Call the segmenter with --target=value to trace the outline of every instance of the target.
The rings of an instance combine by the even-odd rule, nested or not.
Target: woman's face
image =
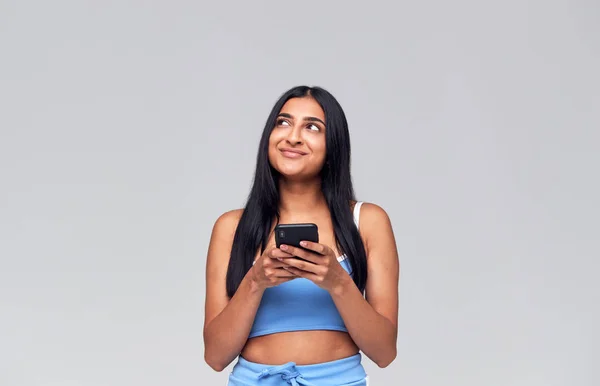
[[[313,98],[304,97],[302,98],[292,98],[285,103],[276,119],[276,123],[269,140],[269,159],[272,166],[280,173],[287,178],[294,179],[307,179],[318,175],[324,164],[326,155],[325,120],[324,112],[321,107]]]

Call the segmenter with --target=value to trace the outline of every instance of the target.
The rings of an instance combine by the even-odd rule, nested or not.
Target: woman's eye
[[[320,129],[317,125],[311,124],[307,127],[310,129],[316,131],[320,131]]]
[[[289,123],[287,121],[283,120],[279,120],[277,124],[281,126],[289,126]]]

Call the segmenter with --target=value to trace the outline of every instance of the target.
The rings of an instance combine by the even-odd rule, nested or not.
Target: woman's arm
[[[394,237],[390,220],[384,210],[376,205],[364,203],[361,208],[360,227],[367,254],[368,277],[366,287],[366,299],[362,295],[351,278],[337,262],[336,256],[330,248],[318,243],[308,243],[304,246],[322,255],[317,255],[292,247],[281,246],[294,255],[301,257],[307,261],[292,259],[286,261],[295,268],[287,268],[290,272],[313,281],[330,293],[351,337],[360,349],[380,367],[387,367],[396,357],[398,302],[399,261]]]
[[[366,301],[349,276],[338,285],[331,293],[333,299],[347,327],[352,338],[362,351],[380,367],[386,367],[395,359],[397,351],[396,345],[397,341],[399,261],[395,239],[389,218],[383,209],[373,204],[366,203],[361,207],[360,226],[368,256],[368,277],[366,287]]]
[[[215,222],[208,251],[206,270],[206,293],[204,330],[205,362],[216,371],[221,371],[229,365],[240,353],[248,338],[263,292],[251,279],[251,275],[246,275],[234,296],[229,300],[226,291],[226,276],[233,237],[242,212],[238,210],[225,213]]]
[[[277,259],[292,257],[274,246],[268,246],[245,276],[233,297],[229,299],[226,290],[226,278],[233,239],[242,211],[238,210],[226,213],[217,220],[213,229],[207,258],[206,279],[206,297],[204,331],[205,360],[215,371],[221,371],[226,367],[239,355],[247,340],[250,332],[265,289],[294,279],[297,277],[281,268],[289,266]]]

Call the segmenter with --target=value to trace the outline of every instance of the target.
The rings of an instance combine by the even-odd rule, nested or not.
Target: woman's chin
[[[280,175],[287,180],[300,181],[309,181],[315,179],[318,175],[318,171],[312,169],[314,168],[308,168],[304,165],[292,162],[282,162],[276,164],[274,168],[275,168]]]
[[[283,172],[285,173],[280,173],[281,177],[288,182],[298,182],[309,183],[319,178],[318,175],[303,173],[297,172],[299,173],[295,173]]]
[[[301,175],[305,173],[305,171],[302,165],[295,164],[291,163],[278,163],[275,167],[276,170],[282,175],[286,177],[296,177]]]
[[[301,172],[297,171],[282,170],[280,173],[281,176],[288,180],[299,180],[307,178]]]

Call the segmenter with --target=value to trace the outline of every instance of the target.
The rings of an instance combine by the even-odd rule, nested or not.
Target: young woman
[[[217,219],[212,232],[207,259],[204,337],[206,362],[217,371],[221,371],[238,358],[227,385],[356,385],[368,385],[368,377],[362,365],[362,352],[380,367],[387,367],[396,358],[399,264],[395,240],[389,218],[381,206],[355,201],[350,170],[350,139],[345,114],[336,99],[323,88],[300,86],[287,91],[276,103],[267,120],[259,146],[254,182],[245,208],[226,212]],[[301,248],[285,245],[275,246],[274,227],[278,224],[313,223],[318,226],[319,242],[308,242]]]

